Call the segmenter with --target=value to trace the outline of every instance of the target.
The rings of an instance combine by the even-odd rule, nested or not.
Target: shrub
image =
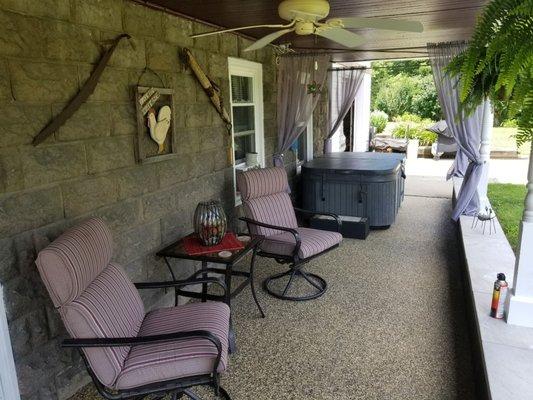
[[[376,110],[371,113],[370,118],[370,122],[371,126],[375,127],[377,131],[377,133],[379,133],[383,132],[388,122],[388,116],[385,112],[377,110]]]
[[[518,126],[517,120],[515,119],[508,119],[504,121],[503,122],[501,125],[502,127],[511,128],[517,128]]]
[[[392,136],[396,138],[418,139],[420,145],[425,146],[429,146],[433,144],[437,139],[437,134],[426,130],[427,120],[420,119],[420,122],[404,121],[397,121],[399,122],[392,132]],[[409,118],[414,116],[412,115],[403,116],[398,118]]]

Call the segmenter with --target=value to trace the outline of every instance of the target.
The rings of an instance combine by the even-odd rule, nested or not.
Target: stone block
[[[153,70],[174,71],[178,71],[179,69],[178,46],[164,42],[159,40],[151,39],[146,42],[146,54],[147,66]]]
[[[107,29],[122,32],[122,2],[114,0],[73,0],[74,12],[74,16],[75,22],[86,25],[95,26],[103,29]]]
[[[193,225],[192,220],[193,212],[189,212],[188,210],[180,210],[180,211],[166,216],[165,218],[161,219],[161,231],[162,243],[170,243],[175,240],[188,234],[193,231]]]
[[[166,188],[178,183],[183,182],[193,177],[193,159],[196,155],[184,154],[179,157],[161,162],[157,164],[157,170],[159,181],[160,188]]]
[[[40,17],[51,17],[57,19],[69,20],[70,16],[70,4],[69,0],[42,0],[38,1],[30,0],[0,0],[0,8],[16,12],[23,14],[27,14]]]
[[[35,301],[31,283],[23,277],[18,276],[4,284],[4,297],[6,304],[7,321],[12,321],[22,315],[29,313],[34,309]]]
[[[51,107],[47,105],[16,104],[0,104],[0,125],[2,128],[2,133],[0,136],[0,148],[31,144],[32,138],[49,123],[52,117]],[[46,141],[49,143],[50,138]]]
[[[24,175],[25,187],[30,188],[37,186],[60,181],[66,179],[75,177],[86,174],[87,170],[85,149],[82,143],[65,143],[64,144],[44,145],[36,147],[27,147],[22,153],[22,159]]]
[[[133,137],[127,136],[122,136],[118,137],[112,137],[87,143],[87,157],[89,173],[97,173],[124,167],[135,164],[135,160],[133,144]]]
[[[111,176],[101,176],[101,177],[85,179],[74,182],[64,183],[61,188],[63,195],[65,218],[71,218],[106,205],[116,202],[118,198],[118,187],[115,179]]]
[[[205,50],[210,53],[217,53],[219,50],[219,35],[213,35],[209,36],[195,38],[193,40],[193,47],[196,49],[201,49]],[[205,32],[212,31],[213,28],[203,24],[195,22],[193,22],[193,30],[194,34],[197,34]]]
[[[9,102],[14,100],[11,90],[9,75],[9,71],[7,61],[0,60],[0,102]]]
[[[206,105],[202,104],[190,104],[185,106],[185,126],[188,128],[192,128],[205,127],[211,125],[212,121],[210,112]]]
[[[47,342],[48,338],[48,334],[46,328],[46,320],[44,307],[35,307],[32,311],[14,320],[9,324],[9,328],[13,351],[16,354],[20,357],[28,354],[35,348]]]
[[[219,36],[220,52],[225,55],[234,57],[238,56],[238,37],[234,34],[230,33],[220,34]]]
[[[182,155],[185,154],[192,154],[197,153],[200,149],[200,130],[197,128],[187,128],[183,129],[179,129],[177,133],[173,139],[173,147],[175,150],[176,154]]]
[[[149,221],[159,218],[174,211],[176,207],[176,197],[174,192],[170,189],[166,189],[161,191],[152,193],[147,195],[142,198],[142,202],[143,216],[144,220]]]
[[[162,12],[148,8],[144,6],[130,2],[124,2],[124,30],[130,34],[154,37],[158,38],[162,38]]]
[[[146,64],[145,43],[144,39],[136,37],[132,37],[129,39],[122,39],[121,41],[115,50],[110,60],[108,65],[113,67],[134,68],[144,68]],[[118,33],[114,32],[102,32],[101,35],[102,40],[111,42],[113,40],[117,37]]]
[[[39,101],[46,102],[55,102],[68,101],[78,90],[78,85],[77,70],[76,66],[68,65],[33,62],[16,62],[14,61],[9,63],[12,86],[14,96],[17,101],[22,101],[35,102]]]
[[[0,240],[0,283],[3,283],[15,277],[18,271],[17,268],[17,255],[15,250],[15,246],[12,238],[8,238]]]
[[[217,150],[224,153],[225,147],[225,140],[229,135],[225,127],[221,128],[222,121],[215,112],[215,121],[221,120],[219,125],[218,123],[218,127],[204,128],[198,131],[200,138],[200,151],[203,152]]]
[[[172,74],[171,86],[175,91],[175,100],[177,105],[189,104],[195,102],[196,98],[197,87],[200,85],[194,76],[189,74],[183,73]]]
[[[138,224],[142,220],[141,211],[140,199],[130,199],[123,201],[108,206],[97,209],[89,214],[92,217],[99,217],[103,219],[107,225],[112,231],[114,235],[131,228]],[[80,222],[88,217],[86,216],[81,218],[79,222]]]
[[[130,103],[122,104],[113,106],[113,111],[110,116],[111,120],[111,129],[112,135],[118,136],[131,135],[136,135],[137,131],[136,114],[135,106],[132,102]]]
[[[44,42],[42,32],[42,20],[36,18],[25,16],[20,14],[2,11],[0,9],[0,36],[2,39],[2,46],[0,46],[0,55],[24,57],[38,57],[42,55],[42,50]]]
[[[104,71],[94,91],[88,99],[88,102],[131,102],[133,95],[129,84],[130,82],[130,71],[123,69],[115,68],[108,66]],[[78,66],[78,72],[80,85],[83,85],[87,80],[95,67],[89,66]]]
[[[217,54],[212,53],[208,55],[208,76],[212,79],[217,83],[221,80],[228,80],[228,62],[227,57]]]
[[[139,165],[116,174],[117,183],[118,183],[119,198],[123,199],[140,196],[157,190],[159,186],[158,173],[158,166],[164,162],[153,165],[148,164],[146,165]]]
[[[100,58],[101,53],[99,41],[100,41],[100,34],[98,30],[94,28],[84,26],[76,25],[66,22],[50,20],[42,20],[43,50],[43,56],[48,59],[94,63]]]
[[[85,103],[80,107],[72,117],[68,119],[64,125],[55,133],[55,138],[59,141],[67,141],[80,140],[97,137],[111,136],[111,125],[110,121],[111,117],[110,109],[109,105],[98,103]],[[53,114],[59,114],[65,106],[65,104],[53,105]]]
[[[123,265],[125,265],[147,254],[155,251],[160,244],[160,221],[158,220],[141,225],[140,225],[119,235],[114,237],[114,257],[117,262]]]
[[[23,189],[24,185],[24,178],[19,148],[7,148],[3,149],[0,149],[0,193],[12,192]]]
[[[178,17],[167,13],[163,13],[162,18],[163,39],[168,42],[184,47],[189,47],[193,45],[193,39],[189,36],[192,35],[193,30],[192,26],[193,22],[187,19]]]

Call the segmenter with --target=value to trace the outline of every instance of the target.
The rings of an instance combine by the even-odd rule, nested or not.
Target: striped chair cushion
[[[288,191],[288,181],[285,169],[281,167],[270,167],[272,168],[256,169],[237,173],[237,187],[240,193],[242,201],[244,201],[269,195]]]
[[[254,220],[268,224],[290,228],[297,228],[297,222],[293,206],[288,193],[284,192],[278,193],[248,200],[243,202],[243,208],[245,216]],[[251,233],[269,236],[279,234],[283,232],[278,230],[256,226],[250,223],[250,229]]]
[[[101,219],[94,218],[66,232],[39,253],[36,263],[43,281],[55,306],[59,307],[73,300],[82,293],[93,280],[109,263],[112,253],[112,239],[110,231]]]
[[[75,338],[92,338],[135,337],[140,330],[145,313],[144,307],[138,292],[121,267],[115,264],[109,264],[94,280],[78,298],[60,308],[60,313],[69,334]],[[85,348],[84,352],[92,369],[99,380],[106,386],[112,386],[122,369],[130,347],[104,347],[102,348]]]
[[[115,384],[115,389],[127,389],[165,380],[202,374],[208,374],[212,373],[217,352],[216,347],[210,342],[204,339],[192,339],[194,340],[179,341],[156,344],[133,346],[125,362],[124,367]],[[230,309],[225,303],[215,302],[193,303],[178,307],[160,309],[151,312],[146,315],[139,332],[139,336],[144,336],[194,330],[208,330],[220,339],[223,349],[218,371],[222,372],[226,369],[228,360],[228,338]]]
[[[340,233],[300,227],[297,228],[301,241],[301,246],[297,256],[301,259],[304,259],[313,256],[338,244],[342,241],[342,236]],[[295,238],[291,233],[285,232],[266,238],[261,245],[262,250],[269,253],[283,255],[292,255],[295,245]]]

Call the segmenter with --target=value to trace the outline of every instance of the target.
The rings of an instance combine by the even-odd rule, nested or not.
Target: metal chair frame
[[[263,288],[266,292],[275,297],[280,299],[294,301],[303,301],[315,299],[323,295],[327,289],[327,283],[321,276],[303,271],[303,266],[310,261],[338,247],[338,244],[334,245],[327,249],[321,252],[309,257],[301,259],[298,254],[301,247],[301,239],[297,229],[268,224],[241,216],[240,220],[246,222],[249,230],[251,225],[288,232],[292,234],[295,240],[295,246],[291,255],[280,255],[258,250],[257,255],[267,258],[272,258],[281,264],[289,264],[289,269],[285,272],[279,273],[266,278],[263,282]],[[315,292],[308,295],[298,296],[288,296],[287,293],[291,286],[295,277],[301,277],[310,285],[315,288]],[[303,214],[311,216],[318,215],[328,216],[336,220],[337,224],[337,232],[341,231],[342,222],[336,214],[320,212],[315,212],[294,207],[295,213]],[[271,282],[282,278],[289,275],[289,279],[287,284],[281,293],[273,290],[269,286]]]
[[[229,394],[220,386],[218,369],[222,353],[222,345],[218,337],[205,330],[196,330],[192,331],[184,331],[166,334],[134,337],[108,338],[79,338],[65,339],[60,346],[68,348],[77,348],[80,352],[95,386],[100,395],[108,400],[116,400],[129,399],[140,400],[151,395],[163,397],[172,394],[172,400],[176,400],[186,396],[193,400],[201,400],[190,389],[196,386],[212,386],[216,396],[220,396],[226,400],[231,400]],[[147,344],[189,340],[193,338],[201,338],[211,342],[216,346],[218,352],[214,365],[212,373],[158,382],[127,390],[114,390],[103,385],[94,374],[82,350],[83,348],[98,347],[111,347],[134,346]],[[178,288],[183,286],[212,283],[221,286],[226,293],[227,289],[225,283],[218,278],[206,277],[208,278],[191,279],[175,281],[134,283],[137,289],[147,289]]]

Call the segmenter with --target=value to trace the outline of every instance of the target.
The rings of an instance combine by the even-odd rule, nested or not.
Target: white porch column
[[[354,132],[353,136],[354,142],[353,151],[358,152],[364,152],[368,151],[369,147],[370,111],[371,103],[371,73],[366,71],[362,82],[357,92],[355,99],[355,103],[353,116],[354,120],[353,122]],[[359,66],[370,67],[370,62],[367,62],[358,64]]]
[[[4,304],[3,292],[2,285],[0,285],[0,400],[20,400],[18,384],[11,346],[10,340],[10,336],[7,323],[6,312]]]
[[[488,180],[491,145],[490,147],[494,118],[492,107],[490,100],[486,100],[484,103],[481,133],[480,160],[485,164],[484,166],[482,175],[478,185],[477,192],[479,200],[479,209],[478,211],[480,215],[487,215],[486,207],[491,208],[491,206],[487,196]]]
[[[517,254],[514,274],[513,287],[509,294],[507,308],[507,322],[511,324],[533,327],[533,145],[530,154],[528,175],[527,192],[523,217],[521,222],[520,231],[519,249]]]

